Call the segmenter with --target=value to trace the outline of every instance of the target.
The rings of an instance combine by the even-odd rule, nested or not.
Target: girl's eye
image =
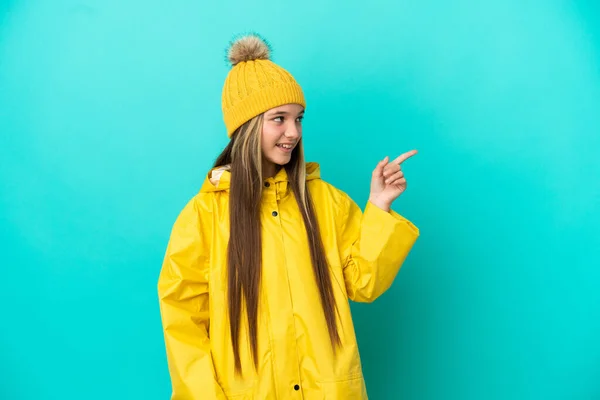
[[[284,117],[283,116],[280,116],[273,118],[273,121],[278,122],[282,122],[284,121]],[[297,122],[302,122],[304,118],[304,116],[301,116],[296,119]]]

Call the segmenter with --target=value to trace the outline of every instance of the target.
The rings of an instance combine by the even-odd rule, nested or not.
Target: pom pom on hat
[[[227,58],[233,67],[243,61],[262,60],[270,60],[270,57],[272,49],[265,39],[254,33],[243,35],[232,41],[227,52]]]

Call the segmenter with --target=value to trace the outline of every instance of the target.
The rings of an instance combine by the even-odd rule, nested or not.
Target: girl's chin
[[[265,160],[272,163],[276,165],[282,166],[287,164],[290,162],[291,158],[291,157],[287,156],[289,157],[269,157]]]

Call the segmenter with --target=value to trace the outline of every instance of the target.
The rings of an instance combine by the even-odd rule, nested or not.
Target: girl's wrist
[[[391,204],[388,202],[375,197],[370,197],[369,200],[372,204],[385,211],[388,212],[390,211]]]

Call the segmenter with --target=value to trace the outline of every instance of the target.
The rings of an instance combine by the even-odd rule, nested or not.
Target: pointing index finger
[[[396,159],[392,162],[400,165],[405,161],[416,154],[417,154],[417,150],[413,150],[402,154],[396,158]]]

